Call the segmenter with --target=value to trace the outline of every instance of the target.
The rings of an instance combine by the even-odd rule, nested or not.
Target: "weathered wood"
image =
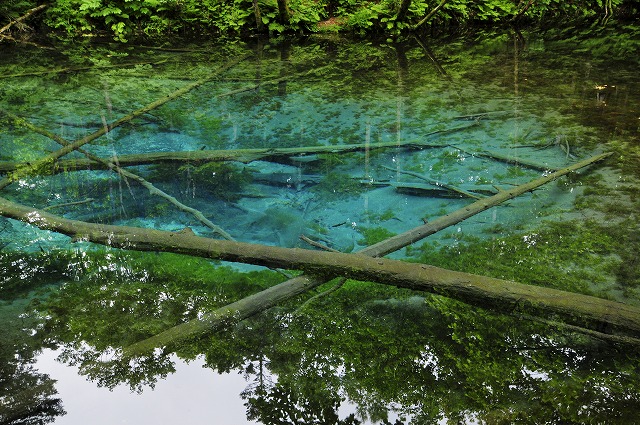
[[[282,248],[204,238],[185,232],[178,233],[133,227],[100,225],[70,220],[0,198],[0,215],[24,221],[40,228],[55,231],[78,239],[120,248],[144,251],[159,251],[179,253],[193,256],[274,267],[302,270],[317,278],[308,279],[300,278],[296,284],[296,290],[302,292],[318,281],[335,277],[344,277],[375,282],[440,294],[485,308],[545,317],[552,315],[566,323],[603,333],[616,335],[633,340],[640,338],[640,308],[584,295],[447,270],[427,265],[370,257],[392,252],[394,247],[422,239],[427,233],[416,229],[367,248],[359,254],[348,254],[292,248]],[[220,320],[219,312],[201,319],[180,325],[154,337],[154,342],[188,338],[204,332]],[[476,206],[441,218],[450,223],[463,219],[486,208],[488,198],[475,202]],[[292,291],[282,284],[272,288],[269,300],[280,300]],[[561,171],[565,174],[604,158],[610,154],[602,154]],[[491,198],[506,200],[528,190],[504,191]],[[238,302],[255,309],[262,296]],[[238,309],[227,306],[226,318],[234,317]],[[529,190],[534,187],[531,181],[523,187]],[[536,181],[543,180],[549,182],[548,176]]]

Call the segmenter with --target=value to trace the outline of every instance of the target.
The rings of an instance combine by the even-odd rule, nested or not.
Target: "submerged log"
[[[449,144],[429,144],[418,141],[409,141],[401,143],[396,142],[378,143],[365,143],[345,145],[315,146],[309,146],[289,148],[263,148],[220,150],[207,150],[145,153],[139,154],[119,155],[115,158],[102,158],[101,160],[77,159],[58,160],[52,163],[53,166],[51,172],[74,171],[90,169],[106,169],[104,162],[111,162],[117,160],[119,167],[169,163],[175,164],[181,162],[193,164],[200,164],[221,161],[236,161],[244,163],[249,163],[257,160],[280,162],[282,158],[288,158],[292,156],[356,152],[368,150],[392,148],[417,149],[442,148]],[[10,161],[0,161],[0,172],[8,173],[29,166],[28,164]],[[467,129],[475,125],[475,123],[427,133],[424,137]],[[7,112],[3,112],[18,125],[29,127],[24,120]]]
[[[206,258],[301,270],[321,280],[342,277],[382,283],[410,289],[427,291],[464,301],[469,304],[504,312],[526,314],[543,318],[553,317],[570,325],[582,327],[600,333],[609,334],[640,343],[640,308],[589,296],[443,269],[427,265],[370,257],[390,252],[400,243],[410,243],[423,237],[425,233],[415,229],[367,248],[366,255],[274,247],[245,243],[209,239],[184,232],[179,233],[133,227],[100,225],[70,220],[0,198],[0,215],[29,223],[40,228],[55,231],[82,240],[119,248],[146,251],[170,252]],[[487,198],[476,202],[474,208],[467,207],[454,216],[459,220],[485,210]],[[179,327],[193,327],[196,335],[210,328],[206,320],[185,323]],[[609,155],[604,154],[572,166],[581,167]],[[510,191],[504,191],[491,198],[508,200]],[[195,335],[182,328],[186,332],[173,330],[182,338]],[[298,285],[303,292],[307,286],[304,281]],[[552,181],[548,176],[538,180]],[[523,186],[530,189],[533,182]],[[445,220],[452,221],[452,214]],[[573,171],[565,169],[564,174]]]
[[[205,226],[211,229],[214,233],[219,235],[226,239],[233,240],[233,237],[223,229],[206,218],[202,212],[186,205],[173,196],[163,191],[139,175],[130,172],[119,166],[114,162],[102,159],[81,148],[75,149],[84,155],[88,159],[101,164],[106,168],[118,174],[125,179],[130,179],[136,182],[148,190],[150,194],[158,196],[169,202],[182,211],[192,215]],[[21,124],[26,127],[55,141],[63,146],[67,146],[71,143],[57,135],[23,120]]]
[[[477,199],[481,199],[483,196],[464,190],[453,185],[436,180],[422,174],[410,171],[392,168],[387,166],[382,167],[386,169],[397,173],[410,175],[421,179],[428,182],[431,186],[432,190],[434,185],[438,190],[445,190],[455,195],[455,197],[467,197]],[[420,184],[404,182],[395,183],[394,185],[399,192],[416,194],[422,192],[429,192],[425,186]]]
[[[46,156],[38,160],[23,166],[11,172],[0,181],[0,189],[3,189],[15,181],[32,174],[37,174],[43,170],[49,169],[53,165],[55,161],[73,151],[95,140],[116,128],[133,120],[165,104],[182,96],[200,86],[212,80],[222,72],[226,71],[251,55],[245,55],[226,64],[219,69],[207,76],[197,81],[183,87],[166,96],[159,99],[125,116],[82,138],[77,140]],[[9,115],[16,123],[20,124],[20,119],[0,109],[0,115],[3,114]]]

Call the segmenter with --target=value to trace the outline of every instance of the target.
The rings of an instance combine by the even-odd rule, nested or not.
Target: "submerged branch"
[[[558,169],[553,167],[520,158],[510,156],[494,152],[480,151],[470,151],[462,148],[456,145],[452,145],[450,146],[472,156],[486,158],[505,163],[545,172],[551,171],[555,171]]]
[[[194,164],[223,161],[235,161],[246,163],[260,160],[277,162],[282,159],[297,156],[354,152],[389,148],[419,149],[440,148],[448,146],[450,144],[427,144],[423,142],[411,141],[399,143],[396,141],[383,143],[365,143],[346,145],[314,146],[287,148],[264,148],[221,150],[209,150],[166,152],[157,152],[138,154],[118,155],[117,160],[120,167],[169,163],[175,164],[182,162]],[[73,171],[104,168],[104,161],[111,161],[112,159],[101,158],[100,160],[84,159],[76,159],[58,160],[52,163],[51,172]],[[5,161],[0,161],[0,172],[10,172],[29,166],[25,163]],[[447,129],[429,132],[424,137],[464,130],[477,125],[472,123]],[[24,120],[6,112],[0,110],[15,121],[19,125],[26,125]]]
[[[48,169],[56,160],[81,147],[95,140],[116,128],[165,104],[180,97],[213,79],[221,73],[229,69],[251,55],[245,55],[226,64],[208,76],[179,89],[168,95],[151,103],[144,107],[135,111],[128,115],[121,118],[93,133],[71,143],[39,160],[17,169],[10,173],[0,180],[0,190],[20,179],[33,174],[37,174],[43,169]],[[1,109],[0,114],[5,113]]]
[[[158,196],[168,201],[182,211],[191,214],[199,221],[215,233],[228,240],[234,240],[234,238],[226,231],[206,218],[202,212],[184,204],[177,199],[158,188],[150,182],[138,175],[130,172],[117,165],[120,161],[116,158],[115,160],[105,160],[96,156],[81,148],[76,149],[90,160],[100,164],[105,168],[110,170],[118,174],[125,179],[130,179],[135,181],[148,190],[150,194]],[[21,125],[35,132],[51,139],[63,146],[68,146],[70,142],[55,134],[34,125],[25,120],[20,120]],[[15,120],[20,119],[12,114],[6,113]]]
[[[43,4],[29,10],[24,14],[18,18],[14,20],[10,21],[10,23],[1,28],[0,29],[0,35],[5,32],[12,26],[23,21],[24,20],[28,18],[33,14],[47,7],[47,5]]]
[[[430,184],[439,188],[443,188],[453,193],[467,197],[475,199],[482,199],[483,197],[465,190],[461,189],[449,184],[441,182],[418,173],[410,171],[391,168],[393,167],[383,166],[383,168],[392,171],[402,174],[404,174],[419,178],[426,181]]]
[[[436,6],[432,11],[416,24],[413,27],[414,31],[416,29],[431,19],[448,1],[449,0],[442,0],[441,3]]]

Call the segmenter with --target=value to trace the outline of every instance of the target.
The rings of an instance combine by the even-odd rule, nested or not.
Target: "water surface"
[[[197,212],[236,240],[276,246],[309,248],[300,235],[339,251],[352,252],[469,205],[474,201],[603,152],[614,152],[610,159],[483,212],[390,256],[640,305],[638,261],[638,139],[640,95],[633,27],[609,26],[583,31],[511,32],[402,43],[358,43],[332,37],[267,43],[187,44],[171,49],[87,43],[48,50],[5,46],[0,64],[2,121],[0,166],[32,162],[58,149],[60,140],[75,141],[242,58],[219,76],[109,132],[84,147],[87,152],[118,164],[134,154],[266,148],[307,148],[292,156],[203,163],[186,160],[127,166],[128,170]],[[334,286],[334,282],[215,334],[125,364],[118,359],[118,349],[286,279],[280,272],[173,255],[116,250],[93,245],[0,217],[2,356],[0,416],[5,423],[98,423],[97,418],[156,424],[177,413],[191,423],[207,420],[219,423],[469,423],[628,423],[639,414],[638,359],[635,352],[560,327],[522,317],[501,315],[434,295],[353,281],[317,299],[311,297]],[[187,228],[199,235],[218,238],[215,229],[137,183],[94,164],[87,169],[26,176],[2,190],[2,197],[75,220],[177,231]],[[352,152],[315,152],[317,147],[363,145]],[[64,158],[84,158],[76,151]]]

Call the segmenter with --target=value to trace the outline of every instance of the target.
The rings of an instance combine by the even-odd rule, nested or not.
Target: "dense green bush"
[[[280,33],[295,32],[341,31],[370,35],[398,35],[411,29],[440,4],[441,0],[371,0],[257,0],[173,0],[52,0],[45,13],[36,18],[53,30],[69,36],[108,35],[124,43],[132,37],[205,34],[214,35],[236,35],[258,32]],[[431,26],[482,25],[506,25],[516,20],[526,23],[547,23],[560,20],[618,16],[634,16],[639,10],[637,3],[630,0],[591,0],[578,2],[574,0],[542,0],[534,2],[524,2],[516,0],[486,0],[471,2],[460,0],[450,0],[445,2],[429,22]],[[38,3],[31,0],[8,0],[0,4],[0,20],[10,21]],[[399,15],[402,5],[407,6]]]

